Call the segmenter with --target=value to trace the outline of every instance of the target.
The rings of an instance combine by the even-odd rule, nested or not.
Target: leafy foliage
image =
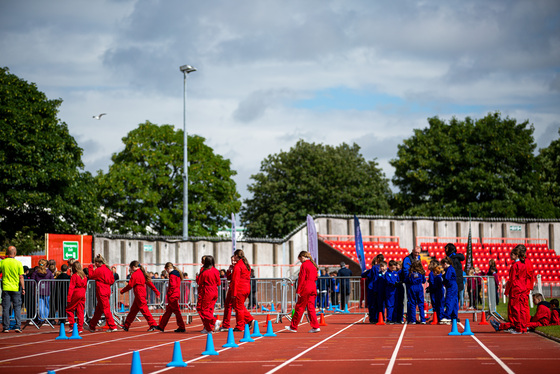
[[[123,138],[124,150],[112,156],[112,164],[107,174],[99,172],[97,178],[100,189],[100,196],[107,219],[106,225],[113,233],[135,234],[182,235],[183,222],[183,131],[174,129],[171,125],[158,126],[147,121]],[[230,169],[230,161],[219,155],[214,154],[212,149],[204,144],[205,139],[198,136],[188,136],[189,184],[188,196],[189,204],[188,220],[189,224],[189,236],[202,236],[215,235],[219,228],[227,224],[230,213],[238,212],[241,205],[235,183],[231,177],[237,173]]]
[[[536,171],[537,164],[533,152],[536,147],[533,136],[533,128],[527,121],[520,123],[508,117],[502,119],[499,113],[494,113],[475,121],[468,117],[463,122],[455,118],[446,123],[437,117],[428,118],[429,126],[422,130],[415,130],[414,135],[399,146],[397,158],[390,161],[396,169],[393,182],[400,190],[395,196],[393,203],[395,213],[428,216],[468,216],[469,212],[476,217],[533,217],[546,218],[555,216],[555,209],[550,199],[541,188]]]
[[[556,208],[560,211],[560,139],[556,139],[546,148],[540,150],[540,154],[537,158],[539,162],[540,172],[540,180],[547,195],[550,196]],[[560,212],[557,211],[556,218],[560,217]],[[558,132],[560,133],[560,128]]]
[[[68,131],[67,124],[58,121],[57,115],[61,100],[48,100],[46,95],[38,90],[35,84],[31,84],[10,73],[7,68],[0,68],[0,243],[14,239],[17,232],[32,233],[37,241],[46,233],[83,233],[95,231],[99,228],[98,207],[93,179],[90,173],[83,172],[83,165],[81,160],[82,150]]]
[[[283,237],[304,221],[307,214],[329,213],[336,214],[388,214],[389,210],[388,198],[390,194],[387,180],[375,161],[366,161],[360,153],[358,144],[350,146],[344,143],[337,147],[311,143],[300,140],[290,151],[268,156],[261,164],[260,172],[251,177],[255,182],[248,186],[248,190],[252,193],[252,197],[246,200],[242,212],[242,220],[246,225],[248,235],[252,237]]]

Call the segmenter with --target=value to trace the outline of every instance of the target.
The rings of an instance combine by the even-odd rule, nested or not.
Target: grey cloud
[[[540,134],[536,140],[537,144],[537,149],[546,148],[549,146],[552,141],[558,139],[559,136],[560,122],[553,122],[548,125]]]
[[[252,93],[240,102],[233,114],[234,119],[241,122],[248,123],[255,121],[263,116],[268,108],[278,104],[284,100],[290,95],[290,90],[260,90]]]

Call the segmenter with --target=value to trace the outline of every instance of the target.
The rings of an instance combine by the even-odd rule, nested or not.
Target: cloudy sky
[[[199,69],[187,79],[187,132],[203,136],[216,152],[231,160],[240,193],[247,198],[246,186],[266,156],[291,148],[299,139],[323,144],[358,143],[366,159],[377,159],[389,179],[394,173],[388,161],[396,156],[397,145],[417,128],[426,128],[428,116],[480,118],[496,110],[520,121],[529,120],[534,126],[537,145],[544,148],[557,137],[560,124],[560,1],[538,1],[461,1],[285,0],[281,1],[103,0],[89,1],[0,0],[0,64],[27,81],[34,82],[50,99],[62,98],[60,116],[84,151],[83,160],[88,171],[108,170],[111,155],[122,149],[122,137],[145,121],[183,127],[183,76],[178,67],[187,63]],[[108,113],[99,121],[91,117],[102,112]]]

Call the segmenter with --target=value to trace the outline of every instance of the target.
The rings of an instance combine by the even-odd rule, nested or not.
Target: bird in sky
[[[106,115],[106,113],[102,113],[96,116],[92,116],[92,118],[99,120],[100,120],[103,115]]]

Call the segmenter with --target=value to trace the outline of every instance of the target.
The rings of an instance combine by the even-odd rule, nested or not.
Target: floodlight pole
[[[186,124],[186,88],[187,74],[196,71],[197,69],[189,65],[180,66],[180,71],[183,72],[184,77],[183,92],[183,117],[184,139],[184,157],[183,180],[184,184],[183,203],[183,240],[188,240],[188,146],[187,148],[188,138]]]

